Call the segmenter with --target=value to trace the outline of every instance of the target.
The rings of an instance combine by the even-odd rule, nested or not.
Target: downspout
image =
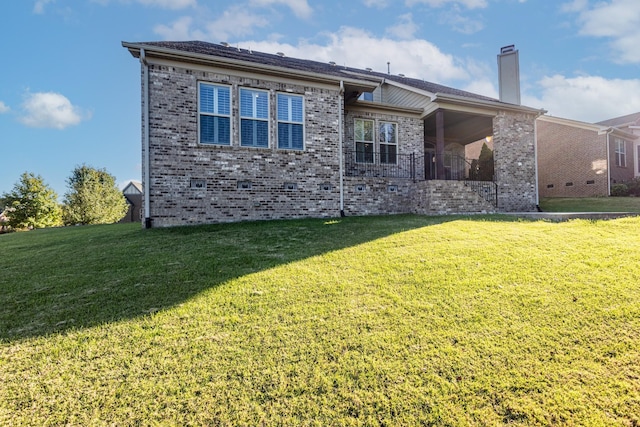
[[[611,126],[606,132],[606,153],[607,163],[606,161],[607,167],[607,192],[608,192],[607,196],[611,196],[611,174],[610,151],[610,135],[614,130]]]
[[[345,218],[344,205],[344,180],[343,176],[344,172],[343,151],[343,119],[344,111],[343,113],[344,103],[343,104],[344,96],[344,84],[342,80],[340,81],[339,102],[339,180],[340,202],[340,216]]]
[[[142,65],[142,86],[143,94],[142,105],[143,125],[144,129],[143,136],[143,147],[144,151],[143,160],[143,171],[144,201],[144,228],[151,228],[150,205],[150,152],[149,154],[150,144],[149,117],[149,88],[148,65],[145,54],[145,50],[141,47],[140,52],[140,61]]]
[[[535,164],[534,168],[535,174],[535,189],[536,195],[535,200],[536,210],[540,211],[539,200],[539,185],[538,162],[538,155],[537,132],[538,134],[537,127],[537,119],[543,114],[538,114],[534,122],[534,160]]]

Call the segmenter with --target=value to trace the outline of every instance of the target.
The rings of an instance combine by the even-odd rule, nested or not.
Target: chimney
[[[508,103],[521,105],[520,92],[519,61],[518,50],[515,49],[515,45],[510,45],[501,48],[500,54],[498,55],[499,93],[500,101]]]

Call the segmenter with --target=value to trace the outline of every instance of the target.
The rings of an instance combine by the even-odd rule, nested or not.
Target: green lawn
[[[406,426],[427,425],[442,426],[549,425],[638,426],[640,417],[640,217],[603,221],[533,222],[499,216],[457,217],[392,216],[388,217],[264,222],[146,230],[137,225],[87,226],[0,235],[0,425],[51,425]]]
[[[545,198],[540,201],[540,206],[544,212],[640,212],[640,197],[595,197],[593,198]]]

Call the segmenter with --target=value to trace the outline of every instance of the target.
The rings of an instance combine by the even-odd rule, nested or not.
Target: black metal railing
[[[351,176],[411,179],[415,181],[424,180],[448,180],[465,181],[465,185],[471,188],[487,201],[497,207],[497,185],[491,175],[491,180],[487,180],[486,175],[482,176],[478,174],[478,170],[464,157],[448,153],[437,155],[431,151],[424,154],[401,154],[385,152],[361,151],[355,151],[347,150],[345,161],[345,175]]]
[[[482,197],[486,201],[490,203],[497,208],[498,205],[498,198],[497,183],[494,181],[485,181],[465,180],[465,185],[469,187]]]
[[[424,156],[413,154],[401,154],[385,152],[373,152],[349,151],[346,152],[345,165],[345,172],[347,176],[380,177],[399,178],[417,180],[424,180]]]
[[[432,152],[427,152],[425,156],[425,173],[426,179],[437,180],[464,180],[468,178],[471,167],[471,163],[467,161],[464,157],[448,153],[440,154],[436,154]]]

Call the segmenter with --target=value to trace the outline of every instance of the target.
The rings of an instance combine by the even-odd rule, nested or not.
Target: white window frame
[[[210,145],[231,146],[232,144],[233,127],[232,114],[232,90],[231,86],[200,81],[198,85],[197,103],[198,107],[198,143],[205,145]],[[228,141],[220,142],[219,140],[214,142],[202,142],[202,116],[224,118],[228,119],[229,131],[229,137]],[[202,111],[201,99],[203,86],[211,87],[214,91],[213,97],[213,112]],[[221,101],[219,97],[219,89],[226,89],[228,92],[228,104],[227,106],[228,114],[220,113]]]
[[[356,163],[375,163],[375,139],[376,131],[375,120],[360,118],[354,118],[354,137],[356,156]],[[366,132],[365,127],[365,123],[369,123],[371,126],[371,141],[364,138]],[[358,138],[358,123],[361,122],[363,127],[362,130],[362,138]],[[358,150],[359,146],[363,146],[363,150]]]
[[[240,140],[240,146],[252,148],[269,148],[271,144],[270,141],[270,101],[271,103],[269,91],[246,87],[241,87],[239,90],[239,102]],[[249,120],[257,123],[261,122],[266,123],[266,145],[261,145],[257,144],[257,134],[252,139],[254,144],[243,144],[243,120]],[[258,117],[257,100],[256,96],[261,94],[266,95],[267,104],[266,109],[267,113],[267,117]],[[251,116],[243,115],[243,92],[252,92],[252,97]],[[257,127],[254,132],[258,131]]]
[[[395,122],[380,120],[377,127],[378,133],[378,150],[380,157],[380,163],[387,164],[397,164],[398,154],[398,124]],[[389,133],[382,129],[388,126],[393,127],[392,142],[387,139]],[[393,159],[389,158],[391,157],[388,151],[383,152],[383,146],[387,147],[387,150],[392,147],[396,150],[393,154]]]
[[[276,140],[277,148],[283,150],[290,150],[303,151],[305,148],[306,133],[305,120],[305,100],[304,96],[296,94],[280,92],[276,94],[276,108],[277,136]],[[289,132],[289,142],[288,146],[281,146],[280,141],[280,124],[293,125],[288,128],[292,129],[294,124],[301,126],[302,132],[301,147],[292,147],[292,136]],[[292,105],[294,99],[299,99],[301,103],[301,115],[300,120],[295,120]],[[287,118],[285,119],[280,117],[280,110],[281,102],[286,100],[287,104]]]
[[[626,167],[626,141],[620,138],[615,138],[615,162],[616,166],[621,167]]]

